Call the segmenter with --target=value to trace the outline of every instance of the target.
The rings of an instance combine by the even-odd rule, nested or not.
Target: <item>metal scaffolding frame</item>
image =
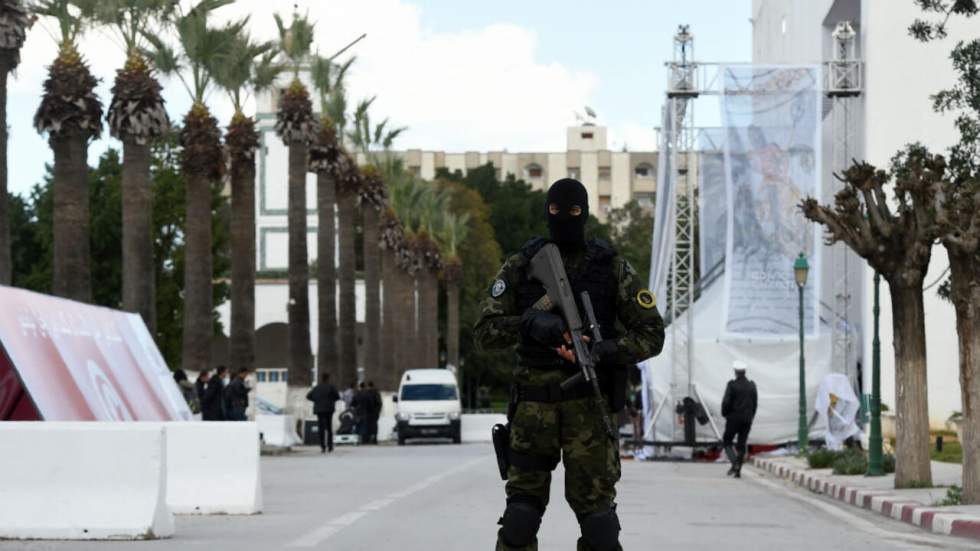
[[[696,248],[694,228],[697,220],[696,135],[694,120],[694,101],[703,95],[720,96],[724,94],[723,67],[752,64],[743,62],[729,63],[695,61],[694,38],[688,25],[681,25],[673,38],[673,59],[667,63],[668,82],[662,130],[665,134],[663,143],[668,149],[668,169],[665,175],[674,194],[673,250],[671,255],[665,313],[670,325],[672,378],[669,392],[658,405],[647,427],[652,430],[666,406],[672,409],[687,396],[700,404],[702,400],[694,382],[694,315],[684,316],[685,323],[676,323],[694,304],[701,282],[696,280]],[[832,105],[833,171],[838,172],[846,168],[853,153],[855,126],[853,113],[862,90],[862,64],[854,54],[855,34],[849,22],[842,22],[834,32],[835,46],[833,60],[823,63],[824,91]],[[848,274],[848,262],[853,253],[838,243],[833,254],[833,271],[837,293],[830,317],[833,321],[834,370],[846,373],[852,357],[853,333],[848,314],[850,301]],[[672,441],[648,443],[666,447],[686,444],[677,439],[677,416],[670,410]],[[722,439],[716,424],[705,407],[716,442],[695,442],[695,447],[714,446]],[[681,396],[677,374],[686,374],[686,393]]]

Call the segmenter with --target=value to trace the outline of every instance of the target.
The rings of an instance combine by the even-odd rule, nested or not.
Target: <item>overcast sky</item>
[[[250,15],[253,35],[270,40],[277,34],[271,14],[277,11],[289,16],[295,3],[317,23],[316,48],[331,54],[364,31],[369,36],[350,51],[358,57],[348,79],[351,101],[377,94],[372,118],[390,117],[394,123],[410,127],[396,143],[396,147],[462,151],[470,150],[559,151],[564,149],[564,128],[575,121],[574,113],[589,104],[597,113],[600,124],[609,125],[612,148],[655,149],[654,126],[658,126],[666,76],[663,64],[672,54],[672,36],[679,23],[691,24],[697,58],[708,61],[748,61],[751,56],[750,0],[608,0],[604,2],[433,0],[242,0],[219,11],[220,20]],[[12,192],[23,193],[40,181],[52,156],[45,140],[31,126],[47,69],[56,54],[54,22],[41,20],[29,33],[18,70],[9,83],[8,123],[10,127],[9,185]],[[106,31],[92,30],[84,38],[80,49],[101,81],[99,93],[106,105],[114,74],[123,62],[123,51]],[[178,122],[190,104],[186,93],[178,83],[165,81],[169,115]],[[230,104],[220,92],[213,92],[209,102],[223,126],[230,116]],[[90,147],[90,164],[107,148],[121,146],[106,133]],[[700,124],[718,124],[712,108],[698,111]]]

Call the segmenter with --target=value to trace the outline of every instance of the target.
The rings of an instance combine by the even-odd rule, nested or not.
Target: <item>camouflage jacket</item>
[[[616,294],[617,340],[618,356],[614,362],[621,365],[631,365],[659,354],[664,344],[664,323],[657,309],[654,295],[647,290],[628,261],[616,253],[612,260],[613,273],[618,281],[618,289]],[[523,313],[517,307],[517,290],[525,277],[528,260],[522,252],[508,258],[498,273],[481,305],[481,316],[475,326],[474,339],[477,347],[484,350],[512,348],[520,341],[520,318]],[[567,375],[558,370],[545,371],[518,366],[516,374],[518,379],[539,384],[561,381]],[[562,256],[566,270],[570,275],[580,269],[586,259],[583,251]]]

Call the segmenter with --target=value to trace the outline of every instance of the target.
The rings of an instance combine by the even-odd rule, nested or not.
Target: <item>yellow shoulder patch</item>
[[[642,289],[637,292],[636,301],[642,308],[647,309],[653,309],[656,305],[656,295],[647,289]]]

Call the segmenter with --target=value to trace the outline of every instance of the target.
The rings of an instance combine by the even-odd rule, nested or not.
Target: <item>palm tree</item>
[[[259,138],[254,119],[243,112],[243,104],[249,89],[255,93],[271,88],[282,68],[272,60],[276,54],[271,43],[255,43],[244,29],[241,34],[235,37],[230,57],[215,71],[215,82],[228,93],[234,107],[234,112],[226,132],[226,146],[230,160],[231,206],[231,325],[230,329],[229,360],[232,366],[252,370],[255,366],[255,276],[256,270],[255,153],[259,146]]]
[[[289,357],[287,409],[293,412],[301,411],[306,404],[305,393],[311,383],[312,355],[310,341],[309,279],[309,262],[307,244],[307,212],[306,177],[308,162],[308,147],[317,139],[317,127],[308,90],[298,77],[302,66],[309,56],[314,36],[314,26],[306,17],[295,14],[290,25],[286,27],[280,15],[276,14],[275,19],[279,34],[280,49],[293,73],[293,79],[280,100],[275,127],[277,133],[288,148],[288,166],[289,296],[288,307]]]
[[[157,69],[167,75],[176,75],[192,99],[192,106],[184,117],[179,136],[181,147],[181,168],[184,179],[186,200],[185,247],[185,277],[182,353],[182,366],[185,370],[200,371],[209,368],[211,339],[214,329],[212,318],[212,191],[220,186],[224,168],[224,155],[218,122],[211,114],[204,99],[213,85],[216,68],[231,58],[234,39],[244,29],[245,21],[234,22],[217,30],[208,21],[215,10],[229,4],[233,0],[200,0],[190,9],[185,11],[179,8],[171,22],[178,39],[178,49],[173,49],[156,34],[147,34],[146,39],[153,45],[149,54]]]
[[[379,238],[382,251],[382,274],[384,299],[382,304],[383,331],[381,341],[382,354],[381,361],[381,375],[375,378],[377,383],[382,390],[397,390],[400,380],[400,368],[405,366],[405,360],[409,355],[407,345],[414,341],[414,335],[408,336],[409,318],[407,304],[414,316],[414,297],[408,296],[409,290],[414,295],[414,288],[408,286],[412,281],[399,261],[407,251],[403,226],[394,209],[389,204],[381,213],[379,224]]]
[[[162,87],[155,78],[141,50],[145,44],[144,36],[171,14],[173,4],[167,0],[74,0],[81,9],[82,16],[111,29],[120,37],[127,57],[123,68],[117,71],[107,118],[110,134],[123,142],[122,193],[122,305],[124,310],[139,313],[151,334],[155,334],[156,318],[155,271],[153,256],[152,213],[152,194],[150,175],[150,143],[169,132],[170,124],[161,94]]]
[[[49,68],[48,77],[44,84],[44,94],[34,119],[34,124],[39,133],[47,134],[54,156],[53,182],[54,190],[54,209],[53,294],[88,303],[91,299],[88,175],[87,154],[89,140],[101,134],[102,105],[94,91],[98,81],[92,74],[77,49],[77,40],[82,32],[83,20],[69,9],[69,0],[42,0],[32,6],[37,15],[56,18],[60,31],[58,56]]]
[[[354,129],[350,135],[352,142],[358,147],[372,169],[366,177],[360,191],[363,219],[363,238],[365,301],[365,350],[364,367],[366,373],[376,373],[381,370],[381,341],[382,321],[380,299],[381,265],[381,245],[379,241],[379,215],[386,205],[385,177],[396,177],[403,169],[402,164],[390,153],[394,141],[406,128],[387,129],[388,118],[372,129],[368,111],[375,98],[360,102],[355,112]],[[378,153],[379,146],[383,154]]]
[[[446,260],[442,274],[442,278],[446,284],[447,306],[447,330],[446,335],[447,363],[459,368],[459,335],[460,331],[459,318],[459,287],[462,277],[462,266],[458,252],[460,244],[466,239],[469,229],[469,214],[457,215],[453,213],[446,213],[440,238],[444,246]]]
[[[0,157],[0,285],[10,285],[12,276],[12,266],[10,240],[10,227],[7,210],[8,206],[7,189],[8,176],[7,163],[7,140],[8,142],[6,109],[7,99],[7,80],[9,73],[18,66],[20,59],[20,52],[26,37],[26,32],[32,21],[27,11],[20,0],[0,0],[0,95]]]
[[[387,202],[385,184],[381,174],[377,167],[369,165],[362,170],[362,185],[359,190],[363,217],[363,241],[365,300],[365,352],[364,365],[365,373],[374,377],[381,372],[381,314],[380,291],[381,263],[380,215]]]
[[[321,119],[317,141],[310,149],[310,170],[317,175],[317,211],[318,215],[317,268],[318,308],[318,342],[317,365],[319,373],[329,373],[335,382],[341,380],[337,342],[336,265],[336,195],[335,174],[342,147],[338,139],[338,126],[342,136],[345,119],[346,101],[343,82],[345,74],[355,59],[350,59],[335,72],[331,59],[317,56],[311,66],[311,79],[319,94]]]
[[[338,169],[337,196],[337,228],[339,249],[338,253],[339,313],[339,343],[341,380],[345,384],[356,381],[357,377],[355,278],[355,227],[356,199],[360,183],[360,175],[356,161],[345,152],[342,156],[343,161]]]
[[[420,339],[423,344],[423,355],[424,367],[435,367],[439,365],[439,342],[438,319],[439,291],[439,274],[444,267],[439,246],[435,239],[443,224],[449,205],[449,196],[445,190],[435,188],[429,183],[419,220],[419,226],[415,240],[416,254],[421,265],[418,272],[419,304],[418,313],[419,317]]]

